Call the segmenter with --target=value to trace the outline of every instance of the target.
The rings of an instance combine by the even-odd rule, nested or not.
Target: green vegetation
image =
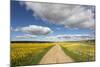
[[[43,52],[37,54],[34,58],[32,63],[34,64],[38,64],[40,62],[40,58],[41,60],[42,58],[46,53],[47,51],[48,53],[48,51],[52,46],[49,47],[44,49]]]
[[[46,43],[12,43],[11,46],[11,67],[22,66],[30,65],[34,64],[38,64],[41,59],[44,55],[53,45]]]
[[[68,43],[61,45],[62,48],[67,55],[68,55],[77,62],[81,62],[90,61],[94,61],[95,59],[95,45],[94,45],[90,43],[82,42],[74,42],[72,43]]]
[[[55,45],[60,45],[62,49],[63,49],[66,54],[67,55],[71,57],[75,62],[81,62],[90,61],[94,61],[95,59],[95,41],[75,41],[77,42],[73,41],[74,42],[70,41],[72,42],[68,41],[70,42],[61,42],[49,43],[51,42],[45,43],[24,43],[20,42],[22,43],[17,43],[15,42],[11,43],[11,67],[22,66],[31,65],[35,65],[39,63],[42,58],[46,53],[47,51],[48,53],[49,49]]]

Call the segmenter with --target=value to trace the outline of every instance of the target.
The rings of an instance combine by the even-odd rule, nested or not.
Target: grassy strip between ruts
[[[33,65],[37,65],[45,54],[50,50],[48,49],[50,49],[54,46],[49,46],[51,47],[48,47],[44,49],[42,49],[44,50],[38,53],[32,58],[31,58],[32,62],[33,63],[27,63],[26,61],[26,65],[24,61],[24,64],[16,65],[11,65],[11,67],[20,67],[18,66],[22,67],[21,66]],[[30,57],[33,56],[31,54],[26,57]]]
[[[87,57],[89,56],[80,55],[82,54],[77,54],[72,51],[70,51],[66,48],[61,46],[61,47],[66,54],[67,55],[71,57],[75,62],[83,62],[91,60]]]

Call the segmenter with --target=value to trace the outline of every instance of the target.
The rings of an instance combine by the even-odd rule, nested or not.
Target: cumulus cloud
[[[94,29],[94,23],[95,25],[94,18],[94,6],[91,6],[87,5],[89,6],[77,5],[64,4],[60,4],[46,3],[41,3],[31,2],[25,1],[27,2],[22,2],[22,4],[26,5],[26,9],[29,10],[33,11],[33,16],[37,18],[38,17],[42,19],[44,21],[48,21],[52,23],[63,25],[67,28],[85,28]]]
[[[30,26],[20,27],[15,29],[15,31],[17,31],[27,33],[34,35],[46,35],[52,32],[52,30],[50,28],[41,26],[33,25],[28,25]]]
[[[16,38],[34,38],[38,36],[35,35],[26,34],[24,35],[16,36]]]

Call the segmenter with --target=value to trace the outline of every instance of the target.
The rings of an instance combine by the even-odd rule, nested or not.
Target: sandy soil
[[[50,49],[44,56],[41,60],[39,64],[48,64],[57,63],[61,63],[74,62],[74,60],[64,53],[64,52],[59,45],[56,45]]]

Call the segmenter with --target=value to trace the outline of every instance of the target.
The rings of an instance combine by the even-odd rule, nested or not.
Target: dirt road
[[[64,63],[69,62],[73,62],[75,61],[64,53],[64,52],[59,45],[56,45],[50,49],[44,56],[40,62],[39,64],[46,64],[59,63]]]

